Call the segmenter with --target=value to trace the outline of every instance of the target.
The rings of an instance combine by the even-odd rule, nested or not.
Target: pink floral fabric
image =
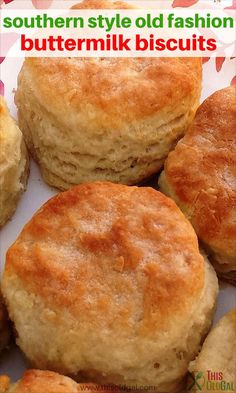
[[[231,63],[236,61],[234,57],[228,58],[221,56],[217,56],[216,58],[212,59],[208,57],[203,58],[203,64],[205,64],[212,60],[214,63],[215,72],[217,73],[224,72],[224,66]],[[182,7],[182,8],[198,6],[199,0],[172,0],[167,3],[173,7],[173,8]],[[53,7],[53,0],[29,0],[35,9],[45,9]],[[10,34],[6,34],[5,40],[5,46],[6,44],[9,50],[15,42],[17,38],[17,34],[8,33]],[[17,3],[16,0],[0,0],[0,7],[4,6],[4,7],[13,2]],[[236,10],[236,0],[233,0],[231,6],[225,7],[225,9],[231,9]],[[0,80],[0,95],[4,94],[4,83]],[[231,84],[236,86],[236,75],[232,77]],[[0,65],[4,61],[4,57],[0,58]],[[67,0],[60,0],[65,1]],[[216,0],[214,1],[220,1]]]

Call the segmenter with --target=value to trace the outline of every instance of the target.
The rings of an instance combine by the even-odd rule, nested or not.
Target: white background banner
[[[75,10],[57,9],[43,10],[1,9],[1,57],[8,56],[13,57],[49,57],[53,56],[68,57],[153,57],[160,56],[164,57],[187,56],[215,57],[222,56],[231,57],[235,56],[235,10],[223,9],[189,9],[151,9],[123,10]],[[8,52],[6,38],[10,34],[15,36],[15,43]]]

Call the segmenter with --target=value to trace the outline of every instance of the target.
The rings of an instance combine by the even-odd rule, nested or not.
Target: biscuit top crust
[[[161,331],[177,323],[181,326],[197,306],[205,283],[204,260],[199,252],[197,238],[190,224],[172,200],[152,188],[141,188],[103,182],[78,185],[52,198],[38,211],[24,228],[16,242],[8,249],[5,273],[5,285],[11,282],[11,277],[17,277],[27,292],[40,296],[48,309],[66,310],[82,323],[109,330],[119,329],[119,334],[137,332],[145,334]]]
[[[162,111],[169,115],[173,111],[176,117],[192,109],[195,105],[199,95],[201,82],[202,64],[200,58],[26,58],[18,82],[22,77],[26,78],[33,93],[38,102],[57,118],[57,120],[72,128],[79,122],[80,129],[89,128],[94,132],[102,129],[117,130],[129,123],[138,121]],[[105,9],[120,9],[135,8],[123,2],[99,1],[85,1],[72,8],[81,9],[88,8]],[[160,125],[165,124],[166,120],[164,116]],[[128,131],[123,127],[123,133]]]
[[[174,151],[170,153],[165,164],[165,174],[167,182],[176,196],[177,201],[190,218],[201,240],[210,246],[216,253],[224,254],[230,258],[236,257],[236,139],[236,87],[228,87],[215,93],[204,101],[198,110],[195,118],[186,135],[177,145]]]
[[[38,102],[50,112],[61,122],[72,128],[75,122],[79,121],[82,128],[96,125],[96,129],[107,127],[116,130],[127,123],[138,121],[162,111],[168,113],[180,109],[179,115],[186,112],[186,107],[190,109],[197,99],[200,88],[201,72],[201,63],[200,59],[183,58],[62,58],[26,58],[23,67],[24,75],[27,79]],[[165,124],[164,117],[161,124]]]
[[[91,384],[77,384],[76,382],[69,378],[50,371],[32,370],[27,370],[24,374],[21,380],[7,388],[10,390],[3,390],[3,392],[10,393],[79,393],[85,391],[89,393],[101,392],[105,389],[99,389],[99,385]],[[108,393],[108,390],[105,390],[105,393]]]

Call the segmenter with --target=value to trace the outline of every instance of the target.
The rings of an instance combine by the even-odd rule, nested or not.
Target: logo
[[[195,372],[189,376],[187,391],[197,392],[201,392],[202,391],[204,393],[210,391],[214,391],[219,393],[222,392],[235,392],[235,386],[234,382],[230,381],[227,381],[224,377],[223,372],[217,371],[207,370],[206,372],[200,371]]]
[[[197,391],[201,391],[205,384],[205,380],[204,373],[202,372],[198,372],[190,375],[190,379],[188,387],[188,390],[191,390],[193,388]]]

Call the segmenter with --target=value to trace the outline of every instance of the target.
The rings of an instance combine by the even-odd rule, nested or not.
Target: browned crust
[[[111,328],[115,322],[115,327],[132,332],[134,328],[140,334],[161,330],[172,323],[173,314],[181,318],[191,312],[193,302],[199,298],[204,284],[204,261],[198,250],[197,238],[191,226],[173,202],[162,194],[150,188],[140,188],[99,182],[77,186],[52,198],[37,212],[25,227],[17,240],[8,250],[6,263],[5,280],[13,274],[17,274],[26,290],[40,296],[49,307],[66,309],[81,320],[89,321],[97,326],[106,324]],[[89,295],[93,306],[86,301]]]
[[[79,59],[51,58],[27,58],[22,69],[30,79],[33,92],[41,104],[56,116],[64,124],[68,119],[69,115],[81,114],[81,119],[83,123],[83,116],[89,117],[88,111],[95,111],[98,128],[118,129],[127,122],[137,121],[166,109],[167,113],[171,110],[175,110],[178,103],[184,100],[184,105],[195,108],[199,93],[201,82],[201,61],[196,58],[143,58],[137,59],[133,58]],[[67,103],[65,107],[65,98]]]
[[[215,93],[204,102],[198,110],[195,118],[186,135],[177,145],[175,150],[171,152],[165,164],[165,175],[167,183],[175,196],[177,201],[190,218],[193,225],[199,237],[208,248],[219,264],[235,264],[236,260],[236,145],[236,92],[235,87],[229,87]]]
[[[202,68],[201,58],[95,58],[70,59],[60,58],[27,58],[23,67],[24,72],[30,80],[32,90],[41,105],[58,117],[56,118],[64,123],[69,116],[80,113],[80,125],[83,129],[83,121],[93,121],[94,116],[96,120],[96,128],[114,130],[122,128],[128,122],[136,122],[165,109],[167,114],[171,111],[175,111],[179,103],[184,107],[188,105],[188,110],[194,110],[198,99],[201,86]],[[84,9],[88,8],[101,9],[123,9],[136,8],[129,4],[119,1],[115,2],[103,0],[85,0],[72,8],[77,9]]]

